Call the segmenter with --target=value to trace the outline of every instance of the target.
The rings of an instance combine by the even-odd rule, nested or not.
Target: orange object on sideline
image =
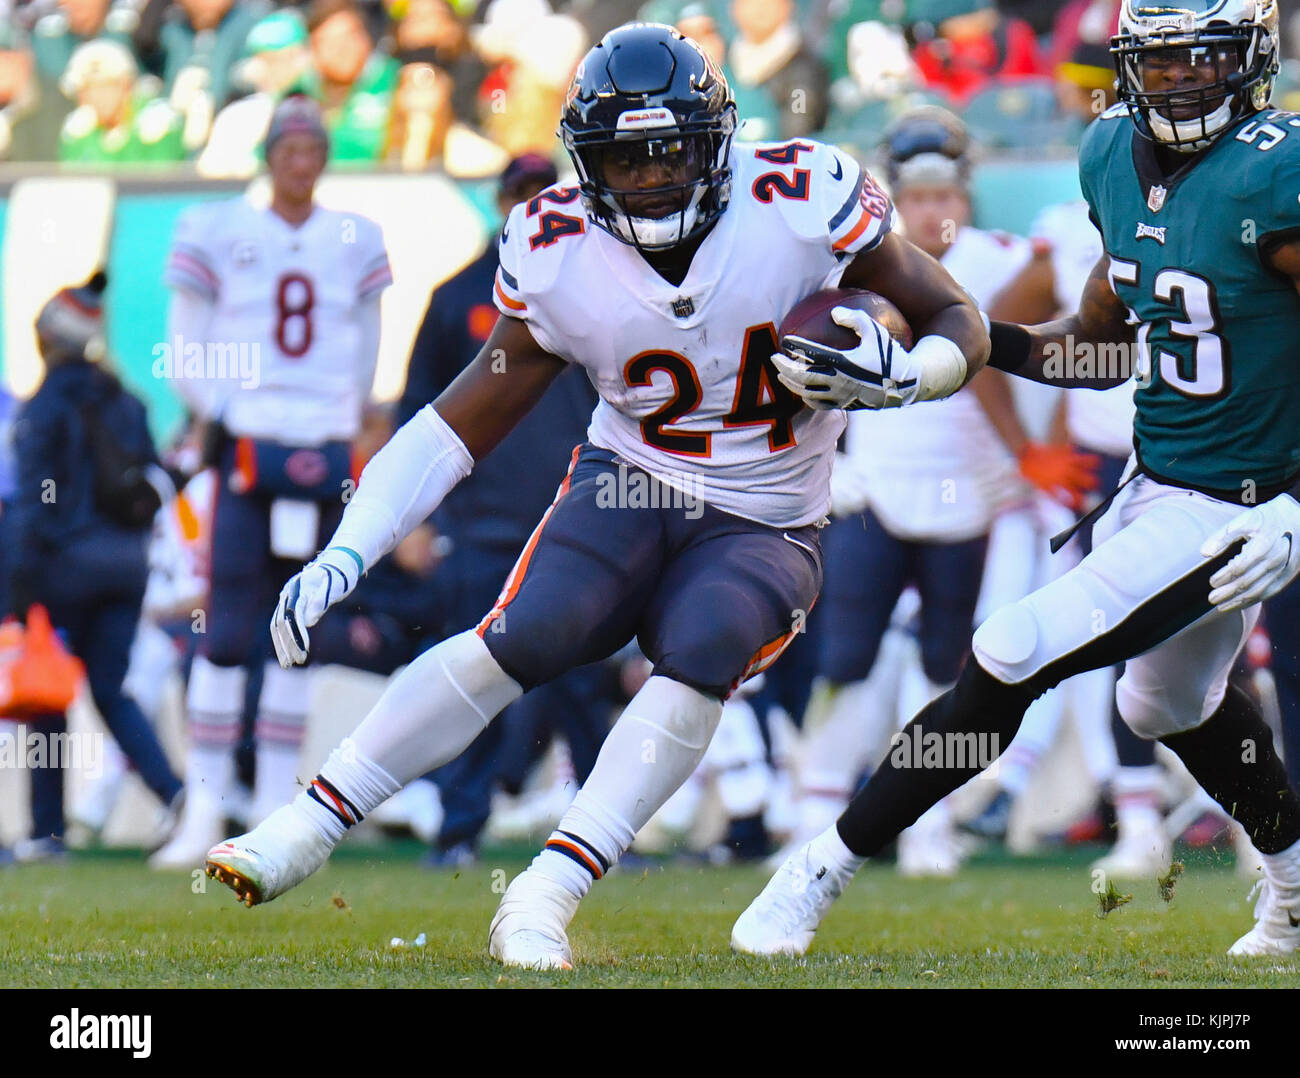
[[[74,700],[84,670],[80,661],[69,653],[53,629],[47,610],[41,604],[33,604],[28,611],[26,627],[13,618],[0,623],[0,715],[16,719],[31,719],[65,712]]]

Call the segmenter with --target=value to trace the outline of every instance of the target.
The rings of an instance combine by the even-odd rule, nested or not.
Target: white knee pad
[[[1195,681],[1162,685],[1146,684],[1126,671],[1116,685],[1116,705],[1126,725],[1139,737],[1152,741],[1198,727],[1220,706],[1226,692],[1228,678],[1226,673],[1209,686],[1204,693]]]
[[[1038,656],[1040,633],[1035,611],[1023,600],[1000,608],[979,626],[972,640],[972,651],[983,669],[1003,683],[1014,684],[1029,679],[1041,666]]]
[[[479,715],[484,725],[522,694],[522,688],[507,675],[491,654],[487,646],[474,630],[467,630],[442,642],[428,654],[436,655],[449,682]]]

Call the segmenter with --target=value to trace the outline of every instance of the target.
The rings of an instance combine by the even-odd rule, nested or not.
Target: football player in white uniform
[[[876,762],[871,753],[928,701],[955,682],[967,654],[994,516],[1042,490],[1051,496],[1077,496],[1093,482],[1088,460],[1067,447],[1034,441],[1025,433],[1006,373],[988,369],[972,383],[972,389],[922,409],[853,413],[832,477],[833,513],[841,518],[825,536],[826,582],[822,599],[819,672],[829,683],[832,703],[825,723],[814,733],[806,751],[809,768],[800,843],[820,831],[842,811],[863,768]],[[927,105],[901,116],[885,134],[886,178],[908,238],[942,263],[984,308],[1026,264],[1032,252],[1026,239],[972,227],[969,185],[970,139],[963,122],[945,109]],[[911,584],[920,591],[919,658],[904,664],[897,699],[864,716],[859,699],[902,590]],[[961,854],[943,801],[899,837],[898,869],[906,875],[952,875]],[[1007,553],[1023,564],[1029,552],[1021,546]],[[876,573],[862,574],[862,565],[876,566]]]
[[[221,836],[234,780],[234,759],[246,687],[246,665],[264,649],[263,613],[303,559],[318,550],[336,526],[353,483],[352,446],[373,379],[379,344],[381,294],[392,278],[380,228],[366,217],[322,208],[313,193],[327,159],[327,138],[317,106],[305,97],[289,97],[276,109],[264,144],[272,190],[269,207],[257,207],[245,198],[200,204],[179,218],[164,280],[173,291],[163,372],[213,431],[220,485],[212,526],[211,587],[206,629],[188,684],[188,800],[175,838],[154,856],[157,867],[191,867]],[[256,722],[256,779],[250,815],[261,819],[292,795],[308,700],[303,671],[280,668],[267,648]]]
[[[606,739],[590,777],[529,869],[512,881],[491,924],[489,952],[508,965],[558,969],[572,964],[566,929],[584,893],[616,862],[641,827],[698,765],[732,689],[773,662],[803,625],[822,578],[818,530],[828,508],[831,459],[844,415],[805,407],[777,378],[775,325],[801,298],[835,283],[870,288],[895,301],[917,334],[912,351],[883,346],[873,365],[878,391],[892,400],[950,395],[984,364],[988,333],[974,304],[937,263],[893,233],[893,207],[868,174],[846,155],[813,141],[735,145],[736,112],[725,80],[698,47],[667,26],[630,23],[611,32],[585,56],[567,96],[560,130],[579,176],[577,186],[552,188],[513,210],[503,231],[496,297],[502,316],[479,356],[440,397],[403,427],[369,464],[330,546],[285,587],[271,630],[284,664],[307,658],[309,628],[496,443],[569,361],[583,366],[601,395],[585,443],[495,604],[477,628],[447,639],[409,665],[304,793],[249,833],[212,849],[207,869],[250,904],[275,898],[319,867],[347,830],[403,784],[454,756],[521,692],[571,667],[609,655],[635,636],[655,668]]]

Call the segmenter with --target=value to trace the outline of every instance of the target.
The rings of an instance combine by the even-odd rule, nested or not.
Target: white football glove
[[[1243,609],[1265,600],[1281,591],[1300,571],[1300,503],[1288,495],[1280,495],[1235,517],[1226,526],[1206,540],[1201,549],[1202,556],[1214,557],[1242,539],[1247,540],[1241,551],[1211,577],[1209,601],[1221,612]]]
[[[287,582],[278,599],[270,630],[278,661],[284,669],[306,662],[310,643],[307,630],[318,622],[328,608],[341,600],[355,588],[360,578],[363,566],[360,556],[345,547],[329,547]]]
[[[898,407],[915,398],[917,377],[907,364],[908,353],[894,340],[883,326],[863,311],[845,307],[834,307],[831,312],[833,322],[857,333],[861,341],[855,349],[843,352],[799,336],[788,335],[780,342],[782,351],[772,356],[780,381],[815,409],[847,409]]]

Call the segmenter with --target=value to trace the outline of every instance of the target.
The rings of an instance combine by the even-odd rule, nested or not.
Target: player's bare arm
[[[433,407],[460,439],[474,460],[479,460],[494,448],[541,398],[551,383],[564,369],[566,362],[540,348],[524,321],[501,316],[477,357],[433,403]]]
[[[991,332],[993,346],[989,364],[1014,375],[1047,384],[1068,388],[1107,389],[1127,381],[1128,371],[1107,376],[1104,372],[1082,377],[1066,377],[1059,361],[1071,348],[1081,344],[1133,344],[1136,330],[1129,323],[1128,310],[1115,293],[1109,279],[1109,257],[1103,254],[1089,276],[1077,311],[1060,319],[1030,327],[999,321],[993,321]]]
[[[469,473],[475,462],[497,445],[541,397],[565,364],[539,347],[526,325],[518,319],[501,317],[479,355],[435,401],[410,419],[368,463],[329,546],[284,588],[272,620],[271,635],[282,667],[305,663],[309,647],[308,629],[335,603],[352,591],[365,573],[435,510],[449,491]]]
[[[1291,281],[1296,290],[1300,294],[1300,239],[1275,246],[1267,255],[1268,264],[1277,272],[1281,274]]]
[[[988,336],[977,308],[968,293],[958,285],[938,261],[895,233],[889,233],[874,247],[857,255],[847,267],[841,279],[840,286],[862,288],[876,292],[893,302],[905,317],[918,342],[928,336],[943,336],[956,343],[966,358],[966,384],[985,365],[989,354]]]

